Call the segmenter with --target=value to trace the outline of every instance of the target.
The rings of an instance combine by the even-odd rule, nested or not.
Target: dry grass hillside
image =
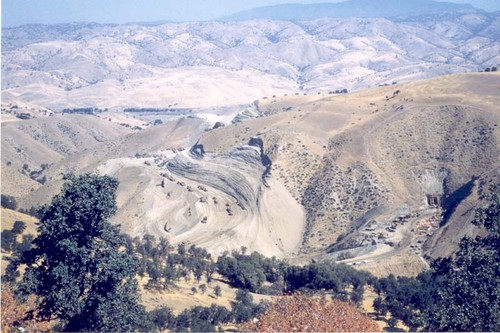
[[[16,221],[21,221],[25,223],[26,227],[23,234],[37,235],[37,228],[36,224],[39,220],[31,216],[8,209],[2,208],[1,211],[1,230],[11,230],[13,226]],[[1,275],[3,275],[8,264],[8,258],[10,257],[10,253],[4,252],[2,249],[1,268]],[[17,241],[20,242],[22,241],[22,235],[17,235]]]
[[[3,122],[4,115],[2,115],[2,157],[1,161],[2,175],[2,193],[21,197],[41,187],[45,181],[41,179],[53,165],[76,154],[80,154],[87,149],[101,145],[134,132],[130,125],[124,122],[121,125],[103,118],[89,115],[56,115],[49,117],[35,118],[21,121]]]
[[[277,95],[256,101],[251,109],[235,123],[228,122],[230,113],[221,114],[219,120],[227,124],[216,129],[210,129],[218,117],[212,113],[207,121],[200,118],[183,118],[160,125],[134,130],[102,117],[83,116],[73,122],[69,132],[56,131],[57,125],[38,125],[39,119],[3,123],[2,128],[2,192],[17,196],[22,206],[28,208],[48,200],[59,189],[61,172],[72,170],[78,172],[94,170],[115,176],[121,181],[118,196],[119,211],[114,221],[122,225],[123,230],[135,236],[150,233],[168,238],[172,243],[191,242],[207,248],[215,254],[243,246],[266,254],[303,260],[331,258],[373,271],[376,275],[412,275],[428,267],[424,258],[448,254],[462,235],[475,233],[469,222],[472,209],[481,200],[480,185],[499,178],[500,73],[470,73],[375,88],[351,94]],[[22,148],[37,146],[31,165],[50,164],[40,175],[46,176],[47,183],[43,186],[21,172],[24,161],[16,148],[15,133],[23,133],[27,138]],[[75,131],[79,125],[107,134],[99,141],[87,131]],[[26,126],[32,123],[43,132],[38,136],[31,135]],[[52,116],[44,119],[47,123],[63,118]],[[68,144],[81,141],[80,146]]]

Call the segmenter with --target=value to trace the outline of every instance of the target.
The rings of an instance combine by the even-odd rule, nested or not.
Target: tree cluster
[[[272,288],[267,288],[263,287],[264,282],[268,282],[272,284],[277,284],[278,293],[282,292],[282,282],[284,263],[274,258],[267,258],[256,252],[249,255],[245,255],[246,249],[243,248],[241,252],[233,251],[230,256],[226,253],[219,257],[217,261],[217,272],[228,280],[232,286],[248,290],[252,292],[265,293],[272,293]]]
[[[243,290],[237,290],[235,301],[231,303],[231,311],[222,306],[213,304],[209,307],[195,306],[183,311],[177,316],[173,315],[172,311],[167,307],[162,307],[150,312],[151,318],[155,326],[159,330],[167,329],[177,332],[184,332],[188,331],[195,332],[214,332],[219,327],[224,324],[233,323],[237,324],[246,322],[262,314],[267,308],[267,304],[263,302],[254,305],[251,294],[247,291]]]
[[[291,292],[303,290],[311,291],[326,290],[332,291],[339,299],[345,300],[349,297],[356,303],[360,303],[363,298],[364,286],[369,283],[373,283],[375,279],[369,272],[358,271],[349,266],[342,264],[337,264],[329,262],[323,262],[321,263],[312,263],[303,267],[299,266],[290,266],[286,268],[284,279],[287,287],[286,291]],[[349,287],[353,290],[348,292]]]
[[[153,290],[167,290],[173,288],[180,279],[184,279],[188,282],[193,276],[199,284],[204,275],[209,286],[211,284],[216,268],[211,256],[205,249],[199,248],[193,245],[187,248],[184,243],[180,244],[176,247],[172,246],[164,237],[158,240],[153,236],[145,234],[141,240],[141,238],[127,239],[127,251],[132,255],[136,257],[138,262],[137,274],[142,278],[147,278],[146,288]]]
[[[62,113],[75,114],[96,114],[101,113],[105,111],[107,111],[107,109],[103,109],[91,107],[85,107],[81,108],[66,108],[62,110]]]
[[[189,331],[196,332],[215,332],[218,325],[230,321],[230,312],[224,307],[213,304],[209,307],[197,306],[184,310],[177,316],[175,316],[170,308],[166,307],[160,307],[150,312],[150,316],[155,328],[159,331],[169,330],[176,332],[185,332]]]
[[[488,205],[477,210],[473,223],[489,231],[486,237],[464,238],[455,256],[435,261],[430,270],[414,278],[390,277],[379,279],[345,265],[326,262],[297,266],[256,253],[246,254],[246,249],[224,254],[215,262],[207,251],[201,248],[180,244],[174,247],[165,239],[148,235],[134,239],[119,233],[119,226],[107,222],[116,211],[117,179],[87,173],[78,177],[69,174],[60,194],[54,197],[51,204],[43,208],[36,238],[25,234],[20,244],[17,237],[25,230],[25,223],[17,221],[11,230],[2,231],[2,250],[13,252],[2,282],[11,282],[18,299],[2,298],[2,307],[18,309],[5,317],[10,318],[5,327],[28,327],[29,323],[57,321],[59,331],[147,331],[168,329],[174,331],[213,331],[225,323],[246,323],[243,329],[276,331],[291,330],[325,331],[334,329],[364,331],[373,329],[372,323],[359,315],[352,306],[339,303],[338,299],[360,304],[367,283],[379,294],[373,305],[382,316],[389,312],[393,315],[391,330],[396,319],[402,320],[411,330],[444,331],[500,331],[500,185],[492,184],[486,197]],[[192,289],[193,293],[205,293],[216,273],[238,289],[230,310],[216,305],[192,307],[175,316],[169,308],[163,307],[147,313],[138,298],[137,275],[147,279],[146,288],[160,291],[173,288],[180,279],[195,280],[200,284]],[[296,296],[279,297],[268,309],[265,303],[255,304],[249,291],[274,295],[292,294]],[[314,293],[329,291],[336,300],[329,301],[298,295],[297,291]],[[17,282],[20,264],[26,264],[26,269],[21,281]],[[217,285],[212,289],[216,297],[221,296],[221,288]]]
[[[313,291],[327,290],[333,292],[337,298],[346,300],[349,298],[357,304],[362,301],[365,285],[372,284],[375,279],[370,273],[358,271],[347,265],[328,262],[313,263],[303,266],[290,265],[275,258],[267,258],[256,252],[246,255],[237,251],[233,251],[230,256],[226,253],[217,259],[217,272],[228,280],[233,287],[243,289],[262,294],[278,295],[300,291]]]

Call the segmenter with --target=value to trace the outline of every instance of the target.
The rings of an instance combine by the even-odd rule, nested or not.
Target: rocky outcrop
[[[257,137],[252,137],[249,142],[248,145],[258,147],[260,151],[260,156],[262,165],[266,168],[262,178],[265,183],[265,177],[269,175],[271,171],[272,166],[272,162],[268,155],[265,153],[263,140],[261,138]]]
[[[249,105],[243,110],[240,112],[233,118],[232,123],[235,124],[240,123],[246,120],[258,117],[260,113],[258,105],[258,101],[255,101],[255,102]]]
[[[305,219],[302,207],[270,173],[271,161],[264,151],[264,141],[260,138],[254,137],[246,144],[236,146],[225,153],[217,153],[206,151],[202,144],[197,143],[188,150],[167,152],[142,161],[134,159],[123,159],[109,162],[101,168],[103,172],[119,175],[138,175],[137,181],[131,188],[120,187],[123,192],[119,193],[119,212],[116,221],[128,219],[125,216],[134,210],[136,218],[141,223],[128,223],[121,226],[124,231],[133,235],[151,234],[162,237],[166,237],[174,244],[182,242],[193,243],[206,248],[214,254],[219,254],[224,251],[239,249],[243,245],[250,251],[257,251],[269,256],[286,257],[298,252],[302,239]],[[157,175],[158,167],[163,171]]]
[[[177,155],[171,160],[158,162],[160,166],[165,168],[173,174],[177,176],[191,180],[217,190],[226,194],[247,208],[251,209],[256,207],[257,200],[264,175],[268,168],[262,162],[262,157],[263,153],[259,147],[254,145],[243,145],[235,148],[226,154],[203,154],[203,147],[200,145],[196,145],[187,153],[182,153]]]

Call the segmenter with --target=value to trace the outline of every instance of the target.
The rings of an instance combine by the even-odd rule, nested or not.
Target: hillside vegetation
[[[61,186],[61,173],[97,170],[120,179],[117,195],[118,211],[113,219],[132,237],[148,234],[166,238],[173,244],[185,242],[202,246],[215,255],[245,246],[251,251],[306,262],[312,258],[342,261],[384,277],[391,273],[412,276],[428,268],[427,259],[452,254],[462,236],[477,234],[478,230],[470,224],[472,210],[482,199],[480,185],[498,179],[499,162],[498,95],[499,74],[490,72],[439,77],[429,80],[376,88],[356,93],[277,96],[253,102],[253,114],[242,120],[237,109],[227,109],[219,119],[224,126],[214,127],[200,118],[182,118],[133,130],[127,126],[110,125],[118,131],[104,131],[110,122],[106,112],[96,115],[58,115],[2,124],[4,134],[35,127],[40,134],[3,140],[2,173],[9,176],[2,183],[2,193],[15,196],[21,208],[27,210],[47,202],[48,195],[55,195]],[[59,147],[75,147],[65,155],[59,153],[48,163],[49,154],[28,159],[24,149],[37,146],[55,153]],[[101,142],[85,139],[88,133],[80,130],[87,119],[102,136]],[[430,179],[440,189],[438,206],[429,205],[427,195],[434,195],[426,184]],[[68,124],[66,133],[43,129],[41,125],[52,122]],[[80,138],[87,143],[78,147],[69,145]],[[125,117],[123,121],[135,122],[139,119]],[[48,164],[43,170],[34,166]],[[44,185],[36,179],[46,179]]]
[[[150,332],[275,331],[500,331],[499,259],[500,117],[500,11],[491,13],[466,5],[428,0],[351,0],[346,2],[300,5],[291,4],[257,8],[213,21],[110,24],[76,23],[2,28],[1,171],[2,330],[7,332],[40,331]]]
[[[86,174],[78,177],[69,175],[63,189],[42,212],[37,237],[25,248],[15,247],[6,274],[2,276],[3,283],[9,283],[7,291],[2,293],[2,326],[9,331],[28,327],[44,331],[50,328],[78,331],[142,330],[212,331],[236,324],[243,330],[270,331],[296,330],[305,331],[331,330],[378,331],[377,323],[358,311],[368,285],[380,296],[373,303],[378,319],[391,315],[387,329],[393,331],[400,320],[412,330],[450,330],[497,331],[500,324],[496,315],[500,299],[497,294],[499,269],[498,258],[500,187],[498,183],[483,186],[485,205],[475,209],[473,224],[488,231],[488,236],[474,238],[464,237],[455,256],[434,261],[431,269],[414,278],[376,278],[369,273],[357,271],[347,265],[328,262],[297,266],[272,258],[267,258],[255,252],[247,255],[245,248],[220,257],[215,261],[205,249],[180,244],[175,251],[164,237],[158,241],[150,235],[134,239],[118,233],[118,228],[107,221],[116,209],[115,197],[117,181],[109,176]],[[212,287],[215,298],[221,297],[220,278],[238,289],[230,304],[231,310],[215,304],[205,307],[197,305],[176,314],[162,302],[148,313],[139,301],[137,277],[147,277],[144,288],[162,293],[176,289],[181,279],[203,284],[191,287],[193,295],[199,292],[203,294]],[[270,304],[266,302],[255,304],[249,291],[276,296]],[[19,278],[18,266],[27,265],[24,274]],[[12,297],[12,287],[17,298]],[[75,261],[86,264],[74,265]]]

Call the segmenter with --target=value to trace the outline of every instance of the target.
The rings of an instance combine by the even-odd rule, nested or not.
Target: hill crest
[[[56,193],[61,183],[60,175],[68,171],[84,172],[96,169],[119,178],[118,201],[119,210],[114,220],[128,233],[134,236],[148,233],[167,237],[173,243],[192,241],[216,253],[245,246],[262,253],[301,260],[319,259],[342,260],[380,275],[417,273],[426,267],[422,257],[448,254],[453,248],[453,239],[478,232],[469,223],[473,206],[480,203],[480,185],[498,177],[500,131],[497,108],[500,74],[492,72],[444,76],[428,80],[380,87],[349,94],[325,94],[278,96],[257,100],[245,117],[238,117],[237,110],[210,116],[211,121],[222,121],[226,126],[208,127],[202,113],[182,119],[110,137],[65,157],[55,156],[53,162],[28,160],[22,155],[23,147],[63,142],[69,138],[51,138],[49,133],[2,142],[2,174],[20,173],[21,177],[2,182],[2,190],[29,187],[22,184],[22,165],[49,164],[40,176],[46,176],[47,183],[28,193],[18,200],[24,209],[43,202]],[[78,127],[88,116],[96,126],[108,126],[111,111],[99,115],[76,117],[57,115],[44,119],[33,119],[3,124],[2,132],[9,133],[14,128],[51,128],[35,126],[48,121]],[[442,203],[450,212],[445,219],[426,195],[423,180],[433,176],[443,187]],[[270,172],[263,182],[265,166],[270,164]],[[68,130],[62,133],[81,135],[86,133]],[[439,226],[439,221],[447,221],[444,228]],[[7,166],[6,161],[18,161]]]

